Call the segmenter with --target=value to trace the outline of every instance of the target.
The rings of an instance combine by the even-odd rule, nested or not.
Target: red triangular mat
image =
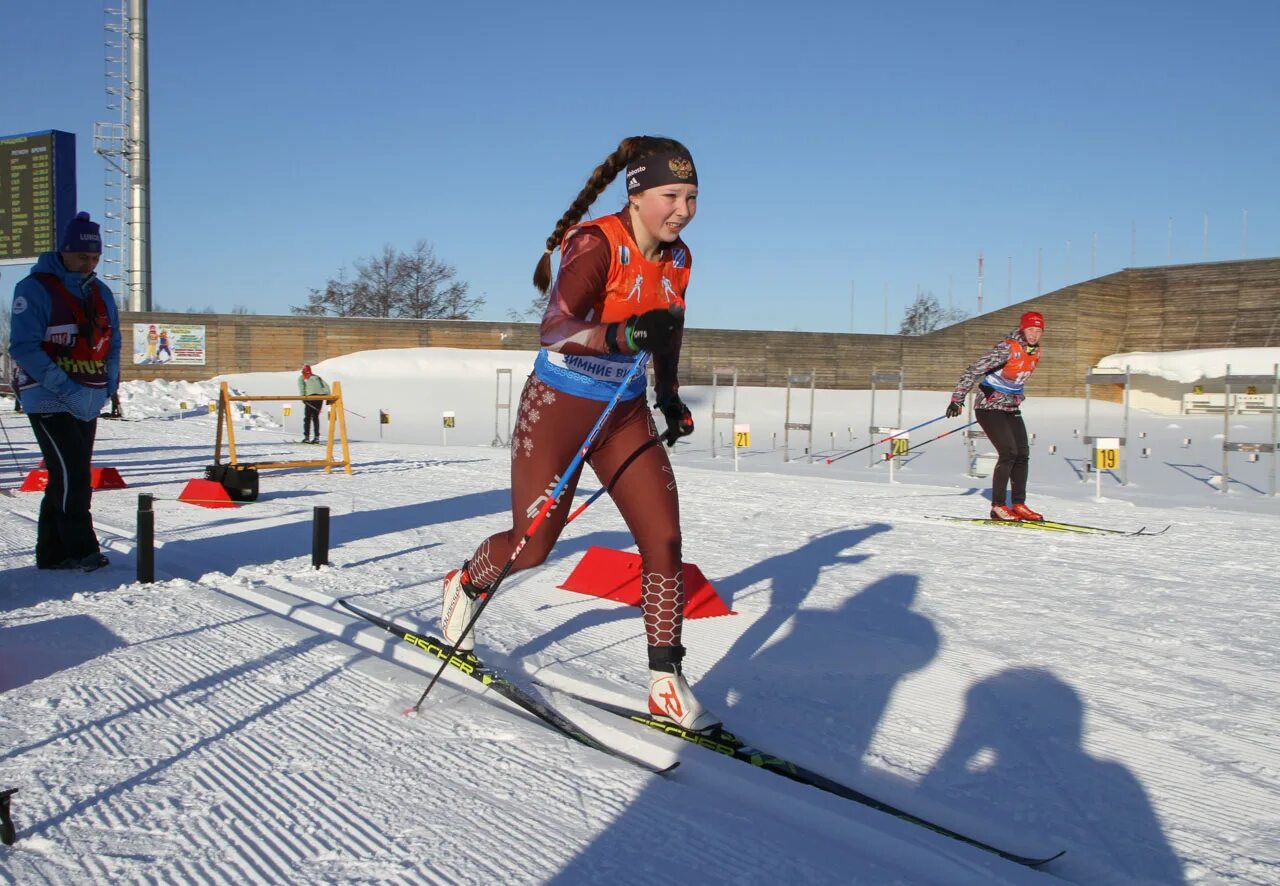
[[[127,488],[127,485],[116,468],[111,467],[101,468],[92,467],[91,472],[91,489],[114,489]],[[21,491],[42,491],[46,489],[48,484],[48,473],[46,469],[40,468],[30,471],[19,490]]]
[[[639,555],[596,546],[591,546],[560,588],[639,607],[641,599],[640,573],[641,563]],[[685,563],[683,569],[686,598],[685,617],[691,619],[736,614],[728,608],[695,564]]]

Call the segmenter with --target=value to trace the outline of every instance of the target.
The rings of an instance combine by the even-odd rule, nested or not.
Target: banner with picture
[[[148,324],[136,322],[133,326],[133,364],[138,365],[205,365],[206,359],[205,326],[167,323]]]

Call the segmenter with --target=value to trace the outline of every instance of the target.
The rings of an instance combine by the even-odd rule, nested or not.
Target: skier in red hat
[[[1026,484],[1029,467],[1029,442],[1020,407],[1025,397],[1024,386],[1040,360],[1040,343],[1044,330],[1044,316],[1038,312],[1028,311],[1021,316],[1018,328],[965,370],[953,392],[946,413],[947,418],[961,415],[964,399],[976,382],[980,392],[974,403],[974,417],[998,452],[998,461],[992,476],[991,519],[1005,521],[1041,521],[1044,517],[1026,505]],[[1006,501],[1006,489],[1011,485],[1011,500]]]

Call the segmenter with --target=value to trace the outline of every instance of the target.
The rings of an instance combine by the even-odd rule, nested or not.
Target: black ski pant
[[[319,439],[320,416],[323,405],[323,401],[304,401],[304,439]]]
[[[36,561],[40,568],[53,568],[68,558],[81,559],[101,550],[94,531],[90,509],[92,490],[91,466],[97,420],[81,421],[68,413],[32,413],[29,417],[47,469],[48,482],[40,507],[37,530]]]
[[[1006,487],[1012,486],[1012,498],[1010,504],[1025,504],[1030,452],[1027,432],[1020,411],[1007,411],[992,409],[974,409],[975,418],[998,453],[998,460],[992,476],[992,505],[1006,505]]]

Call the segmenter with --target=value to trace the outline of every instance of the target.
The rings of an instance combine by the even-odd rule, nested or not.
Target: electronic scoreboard
[[[67,132],[49,130],[0,137],[0,264],[34,263],[41,253],[55,250],[59,233],[76,213],[75,134]]]

